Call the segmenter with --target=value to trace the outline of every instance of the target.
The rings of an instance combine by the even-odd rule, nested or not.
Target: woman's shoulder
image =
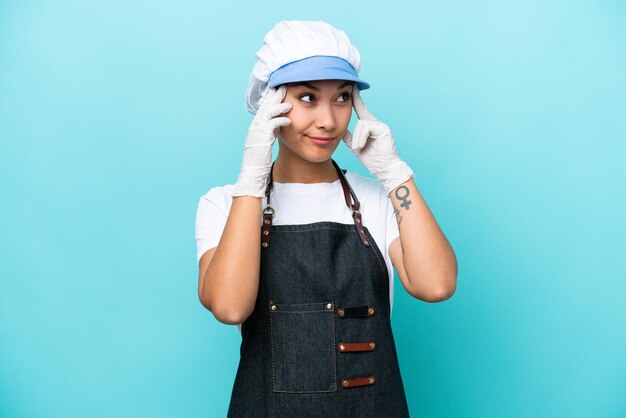
[[[376,179],[371,177],[365,176],[354,171],[346,171],[345,175],[348,179],[348,181],[354,181],[366,184],[373,185],[382,184]]]
[[[347,172],[346,177],[361,204],[361,211],[364,217],[363,221],[371,222],[372,218],[376,222],[384,222],[383,220],[388,218],[389,213],[393,210],[392,204],[382,183],[378,180],[374,178],[364,176],[357,173]]]
[[[355,172],[348,171],[345,175],[349,183],[354,191],[360,199],[359,192],[366,195],[370,197],[374,196],[378,198],[383,197],[387,197],[383,184],[378,180],[374,178],[368,177]]]
[[[204,194],[200,198],[200,204],[211,204],[220,207],[225,208],[229,208],[232,203],[232,195],[234,188],[234,184],[227,184],[229,185],[217,186],[210,189]]]

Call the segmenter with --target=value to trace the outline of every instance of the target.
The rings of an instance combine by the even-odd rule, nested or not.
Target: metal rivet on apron
[[[369,241],[365,240],[364,243],[365,245],[369,245]]]
[[[373,342],[369,344],[370,348],[374,349],[375,347],[375,342],[374,344]]]
[[[347,387],[349,386],[349,381],[345,379],[344,378],[341,382],[342,387],[346,388]]]
[[[370,377],[369,379],[368,377],[368,381],[370,384],[374,383],[374,380],[376,380],[372,377]]]
[[[266,224],[270,224],[270,220],[267,219],[263,222]]]
[[[267,231],[263,231],[264,236],[265,235],[269,235],[269,231],[265,230]]]
[[[340,344],[339,347],[340,350],[343,351],[345,350],[345,346],[342,344]]]
[[[356,221],[358,223],[362,222],[360,220],[360,219],[357,218]]]
[[[277,305],[272,305],[271,308],[272,311],[275,311],[277,309],[276,306]]]
[[[360,233],[364,233],[364,230],[362,229],[360,229]]]
[[[328,309],[332,309],[333,306],[332,303],[328,303],[327,306]]]
[[[372,307],[371,306],[368,310],[368,315],[372,316],[373,314],[374,316],[375,311],[376,310]]]
[[[338,315],[339,317],[343,317],[345,312],[344,313],[344,309],[343,308],[339,308],[338,311]]]
[[[269,244],[267,242],[263,242],[262,245],[264,248],[267,248]]]

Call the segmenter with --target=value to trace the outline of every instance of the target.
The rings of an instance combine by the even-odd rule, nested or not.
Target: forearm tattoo
[[[398,209],[394,207],[394,213],[396,217],[398,226],[399,226],[402,220],[402,217],[399,210]]]
[[[402,185],[398,187],[397,187],[395,191],[395,195],[398,200],[402,201],[401,207],[405,207],[408,210],[410,206],[412,200],[408,200],[409,192],[410,194],[408,187]]]

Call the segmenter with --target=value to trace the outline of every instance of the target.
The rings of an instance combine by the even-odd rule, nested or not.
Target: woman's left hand
[[[368,110],[360,95],[359,90],[355,87],[352,96],[354,108],[359,119],[354,130],[354,134],[347,130],[343,140],[346,144],[355,154],[367,169],[382,182],[389,193],[398,186],[413,177],[413,172],[408,165],[401,160],[396,151],[394,139],[388,126],[384,123],[377,120]]]

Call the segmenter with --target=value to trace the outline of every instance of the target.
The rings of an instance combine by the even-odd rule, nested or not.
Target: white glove
[[[292,107],[291,103],[281,103],[287,93],[284,84],[277,89],[273,88],[268,91],[267,96],[258,110],[249,127],[245,142],[242,165],[232,196],[248,196],[263,197],[272,163],[272,147],[280,127],[288,125],[292,122],[286,117],[277,117],[283,113],[288,112]]]
[[[359,119],[354,130],[354,134],[347,130],[343,140],[368,170],[382,182],[388,194],[402,183],[414,177],[413,172],[409,166],[400,159],[396,151],[394,139],[388,125],[377,120],[368,110],[361,98],[359,91],[356,87],[352,94],[354,108]]]

